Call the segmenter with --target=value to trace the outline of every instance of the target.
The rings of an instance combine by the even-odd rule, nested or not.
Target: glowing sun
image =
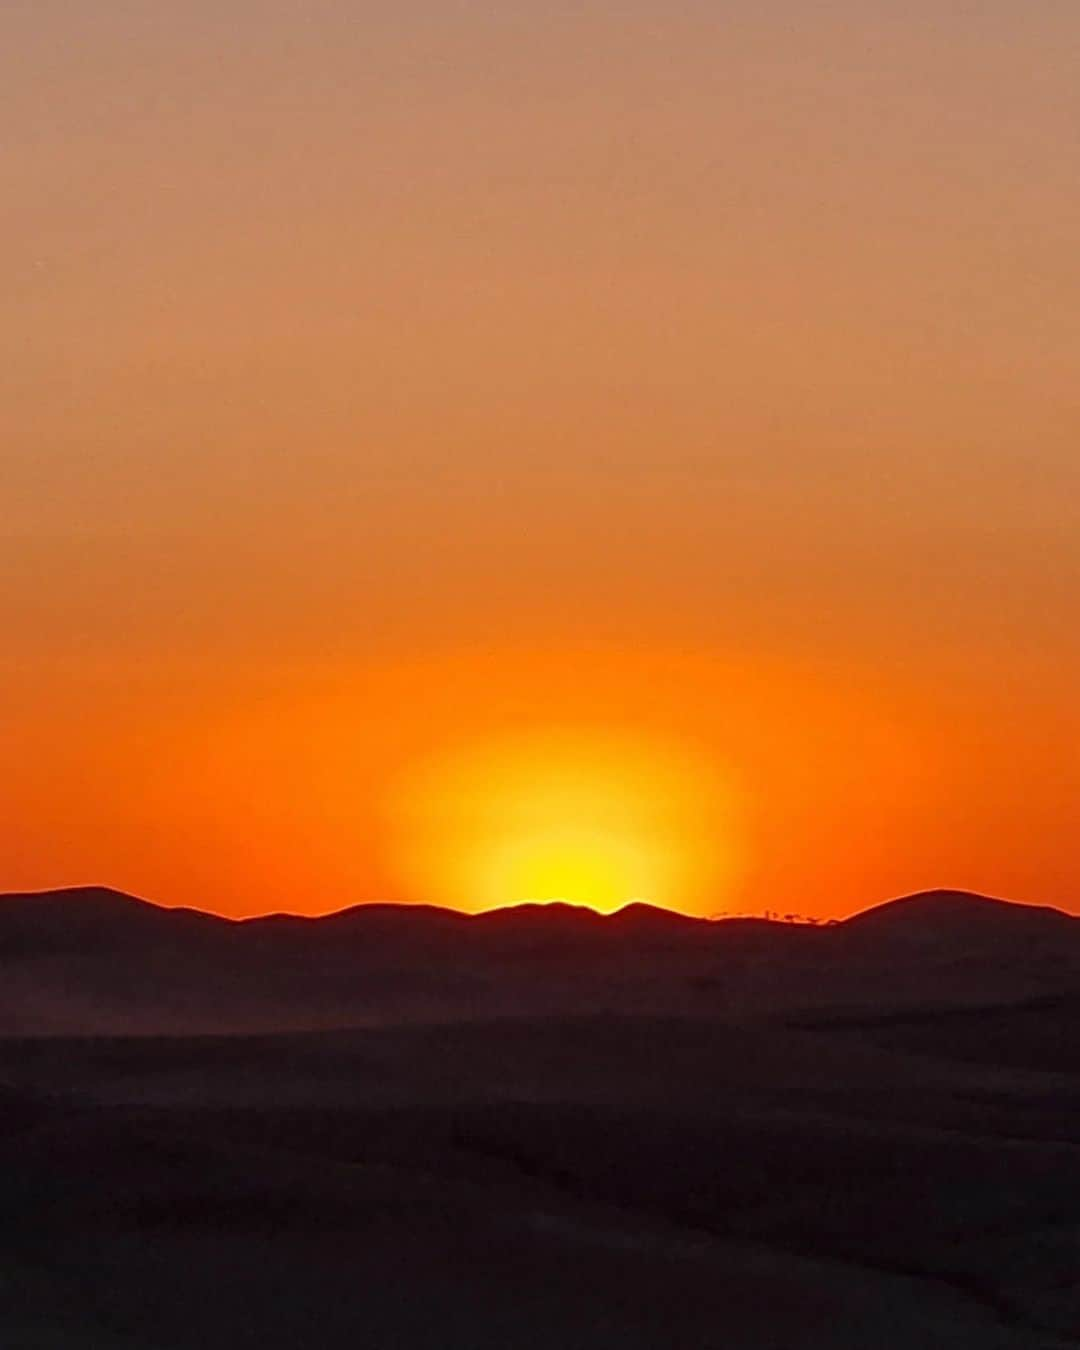
[[[418,896],[472,911],[525,902],[567,901],[608,913],[638,899],[674,908],[697,910],[732,863],[730,828],[720,849],[716,829],[721,791],[713,773],[684,751],[639,740],[578,732],[513,737],[466,751],[451,752],[414,769],[398,783],[389,811],[398,869]]]

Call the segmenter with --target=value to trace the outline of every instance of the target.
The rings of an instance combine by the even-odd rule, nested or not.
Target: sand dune
[[[1080,1101],[1080,1002],[1073,919],[967,897],[918,897],[821,931],[755,923],[706,924],[636,911],[615,922],[570,912],[522,911],[472,921],[438,911],[353,910],[321,921],[273,919],[241,924],[163,910],[105,892],[0,901],[0,948],[8,1035],[0,1038],[0,1165],[4,1174],[0,1332],[15,1347],[165,1350],[370,1346],[380,1350],[638,1350],[1043,1350],[1080,1343],[1080,1150],[1073,1121]]]
[[[8,1034],[159,1033],[317,1029],[397,1021],[601,1011],[736,1017],[809,1009],[971,1004],[1054,994],[1080,981],[1080,923],[1059,912],[943,892],[893,902],[838,925],[820,928],[742,920],[704,922],[636,905],[609,920],[568,906],[522,907],[473,918],[429,907],[363,906],[316,920],[278,916],[238,923],[187,910],[167,910],[106,890],[82,890],[0,898],[0,1031]]]

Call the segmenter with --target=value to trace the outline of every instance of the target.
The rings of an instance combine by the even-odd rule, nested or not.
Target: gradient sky
[[[608,906],[637,896],[703,913],[763,910],[838,916],[908,889],[952,884],[1080,910],[1080,10],[1073,0],[986,0],[979,4],[706,0],[558,3],[8,0],[0,9],[0,257],[5,285],[0,317],[0,889],[97,882],[232,913],[328,909],[364,899],[434,900],[468,906],[559,894]]]

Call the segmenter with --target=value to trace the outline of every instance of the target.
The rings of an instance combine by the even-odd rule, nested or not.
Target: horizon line
[[[632,911],[648,911],[693,923],[712,925],[730,922],[756,922],[788,927],[828,928],[896,903],[924,898],[948,896],[1022,908],[1050,911],[1072,919],[1080,916],[1052,904],[1017,900],[958,887],[936,887],[890,896],[841,916],[823,917],[769,908],[755,912],[745,911],[696,914],[638,899],[630,900],[613,910],[601,911],[586,903],[563,899],[513,901],[475,911],[423,901],[365,900],[317,913],[277,909],[235,916],[197,905],[165,903],[108,885],[83,883],[0,892],[0,903],[6,900],[72,896],[89,893],[106,894],[165,912],[195,914],[237,925],[274,919],[285,919],[318,922],[366,909],[429,911],[462,919],[482,919],[511,912],[545,910],[570,911],[602,921],[617,919]]]

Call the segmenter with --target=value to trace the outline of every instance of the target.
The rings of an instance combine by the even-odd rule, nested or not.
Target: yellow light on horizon
[[[484,868],[488,875],[485,891],[510,897],[512,902],[546,903],[560,901],[585,905],[605,913],[623,906],[642,882],[642,872],[648,870],[647,850],[609,831],[585,828],[551,827],[494,845]]]
[[[721,791],[713,773],[693,756],[677,748],[626,737],[580,732],[525,735],[447,754],[414,769],[398,783],[388,809],[397,869],[418,896],[476,912],[517,903],[563,901],[610,913],[637,899],[692,911],[707,893],[714,904],[716,888],[733,864],[734,838],[720,836],[716,828]]]

